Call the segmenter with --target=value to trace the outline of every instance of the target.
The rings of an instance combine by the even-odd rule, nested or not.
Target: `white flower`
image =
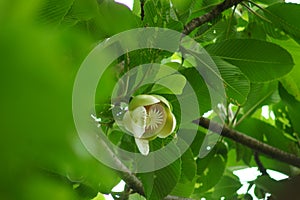
[[[131,132],[135,138],[135,141],[140,152],[144,155],[148,155],[149,151],[149,140],[153,140],[157,137],[164,138],[170,135],[174,131],[176,124],[176,120],[172,112],[168,101],[164,97],[157,95],[138,95],[131,100],[128,111],[124,114],[123,121],[123,125],[127,131]]]

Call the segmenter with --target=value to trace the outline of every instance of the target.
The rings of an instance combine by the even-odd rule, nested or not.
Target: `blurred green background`
[[[1,75],[0,82],[1,91],[0,106],[1,110],[0,169],[0,199],[13,200],[53,199],[57,200],[80,199],[89,199],[97,195],[97,191],[108,192],[119,180],[115,172],[100,163],[89,155],[78,138],[72,119],[72,91],[73,83],[76,73],[82,61],[97,43],[101,37],[90,34],[84,27],[87,20],[93,17],[81,12],[82,19],[70,17],[70,8],[79,5],[93,8],[95,1],[89,0],[85,1],[81,0],[75,2],[66,0],[25,0],[0,0],[0,51]]]

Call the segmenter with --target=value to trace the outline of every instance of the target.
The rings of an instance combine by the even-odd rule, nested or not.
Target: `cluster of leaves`
[[[181,32],[189,21],[208,12],[222,0],[191,0],[187,1],[165,0],[135,0],[132,11],[125,6],[109,0],[31,0],[33,1],[7,2],[0,3],[0,31],[1,60],[4,64],[1,80],[1,89],[5,93],[0,101],[3,106],[2,124],[1,155],[3,160],[0,172],[1,199],[92,199],[98,192],[109,193],[120,180],[117,172],[103,165],[91,157],[79,141],[72,120],[71,105],[72,85],[76,72],[84,58],[92,48],[105,39],[120,32],[134,28],[148,26],[169,28]],[[300,22],[300,5],[285,3],[281,0],[253,0],[238,5],[221,13],[218,17],[194,30],[190,36],[205,48],[215,62],[221,75],[220,80],[224,83],[227,101],[210,116],[218,116],[228,125],[258,140],[290,153],[299,155],[300,137],[300,126],[297,122],[300,118]],[[237,191],[241,186],[239,179],[232,174],[234,169],[257,166],[251,149],[226,139],[221,139],[205,158],[199,158],[198,156],[206,131],[200,128],[191,146],[180,158],[170,165],[154,172],[137,175],[143,183],[146,199],[162,199],[168,195],[198,199],[204,197],[208,199],[252,199],[251,194],[237,195]],[[187,61],[182,65],[171,60],[181,59],[180,52],[173,54],[156,50],[144,50],[129,53],[118,58],[98,84],[106,87],[97,93],[96,103],[103,107],[119,77],[129,69],[143,63],[165,63],[181,73],[168,77],[170,83],[180,80],[173,90],[180,93],[188,80],[198,96],[201,114],[212,110],[209,93],[202,76],[195,76],[193,65]],[[274,189],[290,181],[278,182],[263,176],[250,183],[256,185],[255,194],[262,199],[267,192],[280,197],[280,190]],[[299,174],[299,170],[289,165],[261,155],[260,160],[266,169],[272,169],[286,174],[291,177]],[[116,144],[129,151],[137,152],[133,138],[115,129],[109,129],[109,138]],[[162,94],[173,104],[175,117],[180,118],[176,97],[169,90],[158,85],[150,85],[135,92]],[[270,119],[265,119],[261,114],[263,105],[268,105]],[[160,148],[168,139],[153,141],[151,148]],[[137,194],[130,194],[129,199],[144,199]],[[105,117],[109,118],[110,114],[105,112]],[[94,199],[102,199],[101,194]]]
[[[286,4],[280,1],[254,1],[239,5],[222,13],[219,17],[193,31],[190,35],[205,48],[212,57],[221,75],[220,80],[224,83],[227,101],[210,117],[216,116],[224,120],[226,124],[260,141],[290,153],[299,155],[299,129],[295,128],[297,119],[296,108],[299,103],[299,72],[296,53],[300,50],[299,41],[299,24],[295,19],[299,17],[296,10],[300,10],[300,6],[295,4]],[[234,169],[257,166],[251,149],[226,139],[221,140],[205,158],[198,158],[200,148],[206,131],[200,130],[190,147],[179,160],[167,167],[151,173],[138,175],[143,183],[147,199],[161,199],[167,195],[171,195],[183,197],[217,199],[221,197],[237,199],[252,199],[251,194],[239,195],[235,194],[241,185],[239,179],[232,173]],[[190,1],[182,2],[172,1],[172,7],[169,1],[146,1],[143,8],[144,17],[141,23],[144,26],[150,26],[170,28],[181,32],[186,24],[192,19],[208,12],[221,1]],[[186,81],[190,83],[198,95],[200,110],[202,114],[212,109],[208,89],[202,77],[197,75],[192,63],[186,61],[182,64],[176,63],[182,60],[180,51],[172,55],[164,52],[151,51],[153,56],[144,56],[139,52],[128,53],[127,58],[133,63],[127,63],[130,69],[141,63],[158,62],[168,65],[179,71],[187,79],[180,82],[178,76],[169,75],[170,82],[176,81],[176,86],[170,85],[172,92],[176,91],[180,94],[184,89]],[[259,157],[265,169],[272,169],[294,177],[299,172],[287,164],[263,156]],[[275,182],[280,187],[281,183],[268,178],[259,178],[255,181],[251,182],[250,186],[255,185],[255,195],[261,199],[268,192],[276,196],[279,192],[267,186]],[[137,93],[151,93],[163,95],[173,103],[175,115],[179,118],[178,102],[169,90],[161,89],[157,90],[156,84],[141,88]],[[127,150],[137,152],[136,148],[131,146],[133,141],[130,136],[119,133],[116,144]],[[154,141],[152,149],[166,145],[164,141]],[[140,16],[140,8],[135,0],[133,14]],[[268,106],[268,119],[261,115],[263,106]],[[116,132],[108,134],[116,141]],[[177,98],[188,100],[188,97],[178,95]],[[160,72],[155,72],[155,75],[161,77]],[[287,14],[291,9],[295,10]],[[148,51],[147,55],[152,55]],[[189,130],[185,130],[187,135]]]

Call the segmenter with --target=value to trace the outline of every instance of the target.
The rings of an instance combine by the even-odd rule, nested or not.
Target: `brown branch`
[[[194,123],[199,124],[198,125],[210,130],[213,132],[218,133],[223,136],[231,139],[252,149],[257,152],[264,154],[272,158],[300,168],[300,157],[288,153],[269,145],[255,139],[242,133],[235,130],[231,129],[226,126],[222,126],[215,122],[213,122],[206,118],[202,117],[200,117],[200,118],[194,121]],[[221,133],[218,132],[222,129]]]
[[[118,172],[120,177],[127,185],[130,188],[135,192],[139,193],[140,195],[145,196],[143,185],[141,181],[128,169],[111,149],[103,140],[100,140],[101,144],[107,149],[107,152],[112,160],[116,166],[118,166],[119,171]]]
[[[142,182],[135,176],[135,174],[130,171],[122,162],[110,148],[102,139],[101,141],[100,141],[103,146],[106,147],[108,153],[114,163],[120,170],[121,171],[118,171],[120,177],[126,184],[125,193],[127,189],[132,189],[132,191],[137,193],[145,197],[146,197],[145,194]],[[192,199],[175,196],[168,195],[168,196],[163,199],[167,200],[192,200]]]
[[[165,200],[193,200],[193,199],[181,197],[168,195],[168,196],[163,199]]]
[[[266,170],[266,169],[263,165],[259,157],[259,153],[255,151],[254,154],[254,159],[260,172],[261,172],[263,176],[265,175],[269,175]]]
[[[199,17],[193,19],[184,27],[183,34],[187,35],[190,33],[198,27],[212,20],[222,13],[224,11],[233,6],[238,4],[244,0],[225,0],[225,1],[217,5],[209,12]]]

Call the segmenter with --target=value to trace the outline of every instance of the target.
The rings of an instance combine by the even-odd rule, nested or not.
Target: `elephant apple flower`
[[[157,137],[161,138],[165,138],[171,134],[174,130],[176,125],[176,120],[173,113],[171,112],[171,108],[169,103],[164,97],[157,95],[148,95],[144,94],[133,97],[128,106],[128,111],[124,114],[123,119],[123,125],[126,130],[133,134],[137,146],[140,152],[144,155],[149,155],[149,141],[154,139]]]

